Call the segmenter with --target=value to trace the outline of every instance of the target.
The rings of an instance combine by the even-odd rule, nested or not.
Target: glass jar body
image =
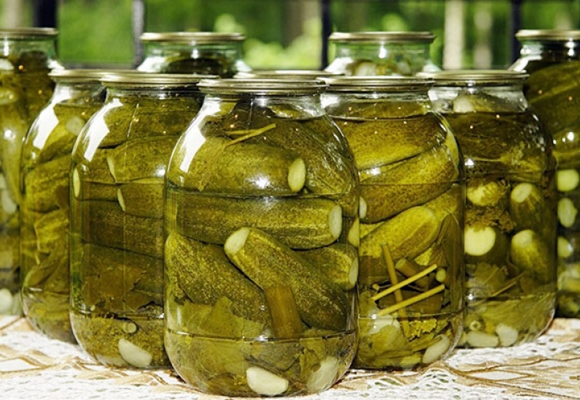
[[[243,43],[244,37],[240,35],[202,32],[176,32],[174,33],[144,33],[141,39],[145,46],[144,59],[137,68],[139,71],[159,73],[191,73],[207,75],[215,75],[225,78],[231,78],[238,72],[249,71],[250,67],[243,61]]]
[[[335,55],[333,59],[325,69],[325,71],[350,76],[412,76],[420,72],[437,71],[441,69],[432,61],[430,53],[430,46],[435,36],[425,32],[364,32],[358,33],[335,33],[330,36],[329,41],[335,44]]]
[[[321,109],[318,94],[293,95],[294,86],[281,83],[284,93],[252,93],[252,81],[227,80],[230,87],[208,89],[202,109],[178,143],[172,156],[167,175],[166,214],[166,312],[167,320],[166,349],[176,371],[189,383],[205,392],[230,396],[252,396],[293,395],[320,392],[335,383],[350,366],[356,348],[354,306],[358,261],[356,249],[358,239],[357,220],[358,200],[356,175],[352,158],[339,131]],[[221,90],[231,90],[230,95],[222,95]]]
[[[164,178],[169,157],[176,142],[200,107],[199,92],[189,89],[156,87],[145,77],[138,77],[136,85],[125,87],[105,82],[108,98],[79,136],[72,153],[70,195],[71,219],[71,323],[76,340],[85,351],[105,365],[141,368],[152,368],[170,365],[163,347],[164,322],[163,313],[163,205]],[[148,87],[139,87],[139,82],[150,82]]]
[[[57,31],[52,29],[32,28],[19,30],[0,30],[0,39],[2,46],[0,57],[0,90],[2,101],[0,105],[0,196],[2,200],[0,214],[0,314],[21,314],[20,287],[19,246],[20,168],[20,158],[23,141],[30,126],[40,111],[50,101],[55,83],[48,77],[50,70],[63,68],[56,58],[55,45]]]
[[[580,317],[580,225],[576,220],[576,214],[580,206],[580,132],[578,121],[579,114],[577,101],[580,97],[580,86],[577,82],[577,77],[580,73],[580,35],[577,31],[573,39],[541,38],[536,39],[532,37],[520,39],[522,44],[521,57],[510,67],[516,70],[525,71],[530,74],[525,87],[525,94],[531,107],[552,137],[554,144],[554,153],[558,162],[557,171],[558,206],[558,300],[557,315],[561,317]]]
[[[463,335],[460,345],[466,347],[504,347],[532,341],[544,331],[552,320],[555,310],[556,242],[555,183],[555,161],[550,138],[542,128],[537,118],[528,108],[519,82],[511,85],[446,86],[438,83],[432,91],[437,107],[449,122],[464,154],[467,182],[464,237],[466,274],[467,278],[466,312]]]
[[[334,92],[332,83],[325,97],[326,110],[345,135],[354,154],[361,185],[359,299],[359,346],[354,366],[367,369],[408,368],[428,364],[448,356],[454,348],[461,334],[463,306],[463,287],[462,228],[465,187],[462,159],[454,136],[440,116],[431,109],[425,84],[398,86],[392,82],[376,90],[365,86],[364,81],[359,81],[360,88]]]
[[[24,142],[22,153],[22,203],[20,209],[20,231],[21,235],[20,262],[22,281],[21,291],[24,314],[32,325],[39,331],[52,338],[70,342],[74,342],[69,316],[69,199],[69,175],[72,149],[80,131],[91,116],[102,106],[105,96],[104,89],[98,79],[88,80],[81,75],[80,81],[54,77],[56,84],[54,93],[50,101],[33,122]]]

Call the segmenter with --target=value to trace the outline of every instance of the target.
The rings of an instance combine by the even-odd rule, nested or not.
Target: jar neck
[[[52,99],[51,102],[59,102],[78,99],[82,102],[86,103],[91,101],[102,102],[106,96],[104,88],[99,81],[79,82],[72,82],[56,81]]]
[[[502,113],[518,113],[525,112],[529,109],[529,105],[523,91],[522,84],[512,84],[514,85],[488,86],[484,85],[472,86],[434,86],[429,93],[436,110],[445,113],[462,113],[479,112]]]
[[[529,58],[550,60],[573,59],[580,59],[580,41],[548,41],[536,40],[534,41],[526,41],[522,42],[521,47],[520,54],[522,57]]]
[[[430,43],[374,43],[345,42],[341,43],[336,43],[336,57],[354,57],[359,58],[363,57],[373,60],[386,59],[401,55],[427,61],[431,60],[430,53]]]
[[[221,54],[236,55],[241,55],[242,49],[242,44],[238,42],[219,43],[215,43],[192,45],[184,43],[168,42],[154,42],[145,44],[145,55],[165,56],[174,54],[187,55],[196,58],[205,53],[210,52],[213,54],[217,52]]]
[[[281,118],[302,119],[306,119],[319,117],[325,114],[322,107],[320,94],[316,93],[299,95],[250,95],[246,94],[234,95],[230,94],[224,95],[213,93],[205,95],[200,114],[212,115],[229,112],[234,106],[248,108],[255,108],[268,109],[273,115]]]
[[[5,38],[1,39],[2,45],[1,55],[8,58],[15,58],[19,61],[18,69],[26,68],[27,70],[36,69],[53,69],[62,67],[57,60],[56,43],[56,38],[39,38],[23,39]]]
[[[137,86],[125,87],[119,87],[111,86],[106,88],[106,101],[123,100],[144,98],[151,99],[157,99],[161,100],[182,97],[196,97],[201,96],[199,90],[193,87],[173,87],[169,88],[165,87],[141,87]]]

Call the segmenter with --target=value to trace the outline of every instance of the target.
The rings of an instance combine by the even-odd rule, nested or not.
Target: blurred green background
[[[478,68],[507,67],[513,60],[514,4],[518,4],[518,26],[527,29],[545,29],[552,28],[577,29],[580,24],[580,0],[327,0],[330,5],[330,19],[332,31],[432,31],[437,37],[431,48],[433,61],[447,68]],[[143,30],[152,32],[175,31],[243,32],[247,37],[244,48],[246,62],[253,68],[321,68],[323,46],[321,0],[142,0],[146,10],[142,22]],[[138,62],[138,41],[135,37],[134,6],[139,1],[131,0],[59,0],[57,18],[59,56],[67,64],[77,66],[131,66]],[[4,26],[29,26],[32,2],[24,0],[2,0],[0,11]],[[327,56],[332,60],[332,45]]]

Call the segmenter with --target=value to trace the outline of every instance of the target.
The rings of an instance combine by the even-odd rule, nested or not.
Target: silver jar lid
[[[58,30],[54,28],[33,27],[35,28],[22,28],[4,29],[0,29],[0,38],[7,39],[25,40],[30,39],[52,39],[58,35]]]
[[[328,84],[328,91],[352,92],[371,91],[369,92],[386,91],[424,91],[428,89],[433,85],[434,81],[428,77],[408,76],[343,76],[345,77],[325,78],[322,79]]]
[[[569,30],[547,29],[546,30],[540,29],[534,30],[529,29],[525,30],[519,30],[514,36],[519,40],[535,40],[558,41],[569,41],[580,40],[580,30]]]
[[[391,43],[430,43],[435,39],[435,35],[430,32],[425,31],[413,32],[391,31],[372,31],[370,32],[334,32],[329,37],[329,41],[336,42],[349,42],[372,43],[378,43],[382,44]]]
[[[245,40],[245,35],[238,33],[226,33],[204,32],[145,32],[140,36],[140,40],[144,42],[165,42],[178,43],[192,45],[196,45],[233,42],[240,42]]]
[[[189,86],[196,87],[204,79],[217,79],[218,77],[214,75],[178,74],[156,73],[151,73],[134,70],[128,70],[126,71],[119,71],[111,73],[107,73],[101,78],[101,82],[108,87],[125,87],[148,88],[158,88],[160,89],[176,87],[185,87]]]

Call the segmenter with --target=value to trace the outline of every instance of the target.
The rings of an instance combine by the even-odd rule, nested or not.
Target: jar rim
[[[78,69],[54,69],[49,72],[49,77],[54,80],[86,81],[98,81],[102,78],[108,73],[112,72],[111,70],[97,69],[84,69],[80,68]]]
[[[352,42],[387,43],[396,43],[419,42],[431,43],[435,39],[435,35],[431,32],[427,31],[413,31],[409,32],[403,31],[370,31],[366,32],[332,32],[328,39],[333,42]]]
[[[234,77],[238,79],[259,78],[286,79],[315,79],[327,77],[341,76],[345,74],[336,72],[332,72],[321,70],[296,69],[278,70],[265,70],[255,70],[238,72]]]
[[[147,88],[179,87],[184,86],[197,86],[202,79],[219,78],[215,75],[181,74],[153,73],[145,72],[134,70],[128,70],[106,73],[99,80],[107,87],[124,87]]]
[[[141,34],[140,39],[143,42],[165,42],[182,43],[192,45],[217,43],[228,42],[239,42],[245,40],[245,35],[240,33],[229,33],[207,32],[191,32],[183,31],[181,32],[145,32]]]
[[[16,28],[0,29],[0,36],[4,39],[33,39],[52,38],[58,35],[58,30],[54,28],[46,27],[32,27],[30,28]]]
[[[488,86],[492,85],[496,86],[500,86],[508,84],[521,83],[530,75],[526,71],[505,70],[446,70],[448,71],[426,72],[421,72],[416,75],[420,77],[431,78],[434,82],[434,86],[448,85],[459,86],[475,86],[484,85]]]
[[[524,29],[516,32],[515,37],[520,40],[538,40],[561,41],[567,41],[576,40],[580,39],[580,30],[549,29]]]
[[[327,91],[352,91],[356,92],[365,91],[393,91],[398,89],[424,91],[433,86],[434,81],[431,77],[411,76],[344,76],[333,78],[323,78],[321,79],[329,85]]]
[[[244,94],[267,95],[275,94],[288,95],[313,94],[321,92],[327,88],[327,84],[323,81],[319,79],[282,79],[260,78],[226,78],[224,79],[204,79],[199,82],[198,86],[202,92],[206,93],[225,94]]]

